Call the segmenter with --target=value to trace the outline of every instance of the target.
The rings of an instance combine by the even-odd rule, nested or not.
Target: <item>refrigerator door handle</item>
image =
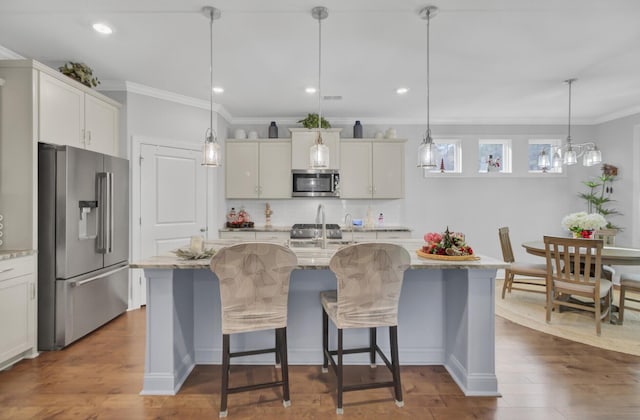
[[[97,174],[98,180],[97,184],[98,192],[98,224],[97,247],[97,252],[104,254],[108,252],[109,212],[110,212],[108,196],[108,172],[100,172]]]
[[[107,185],[108,201],[107,205],[108,209],[108,218],[107,222],[108,226],[107,235],[107,240],[106,253],[112,253],[113,251],[114,222],[114,183],[113,179],[114,175],[112,172],[107,172]]]

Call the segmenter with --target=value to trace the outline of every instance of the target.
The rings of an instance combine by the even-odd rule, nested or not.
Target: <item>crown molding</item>
[[[183,105],[209,110],[211,109],[209,101],[203,100],[172,92],[159,89],[129,81],[115,81],[107,80],[101,82],[99,91],[124,91],[176,103]],[[212,110],[222,117],[228,122],[232,120],[232,116],[222,105],[214,103]]]
[[[637,114],[640,114],[640,106],[635,106],[629,108],[611,113],[600,117],[596,117],[593,121],[593,124],[600,124],[608,122],[630,116]]]
[[[26,58],[13,51],[1,45],[0,46],[0,59],[24,59]]]

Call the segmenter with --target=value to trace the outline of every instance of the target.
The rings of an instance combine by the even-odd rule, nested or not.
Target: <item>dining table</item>
[[[605,265],[640,265],[640,249],[626,247],[604,246],[601,252],[601,263]],[[529,254],[545,258],[545,248],[544,241],[531,241],[522,243],[522,246]]]

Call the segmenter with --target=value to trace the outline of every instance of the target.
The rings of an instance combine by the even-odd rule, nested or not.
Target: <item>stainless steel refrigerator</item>
[[[127,310],[128,303],[129,201],[129,164],[127,160],[72,147],[39,143],[38,155],[38,349],[43,350],[60,349],[91,332]]]

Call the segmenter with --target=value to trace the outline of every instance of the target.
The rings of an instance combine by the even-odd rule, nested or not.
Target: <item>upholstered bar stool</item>
[[[640,273],[624,273],[620,275],[620,290],[619,313],[619,323],[622,324],[624,320],[624,313],[625,309],[629,310],[640,311],[640,306],[627,306],[627,301],[635,302],[636,304],[640,304],[640,299],[634,298],[627,296],[628,291],[634,292],[640,294]]]
[[[228,394],[272,387],[282,387],[284,407],[290,406],[286,331],[287,321],[287,309],[290,274],[297,264],[297,257],[288,248],[272,243],[245,243],[223,248],[213,256],[210,267],[219,279],[222,314],[223,351],[222,360],[222,378],[220,412],[220,417],[227,417],[227,400]],[[230,388],[229,383],[230,358],[275,352],[276,356],[276,364],[281,363],[281,380]],[[230,335],[257,331],[275,329],[275,348],[230,352]]]
[[[540,293],[546,293],[546,281],[547,271],[546,264],[537,264],[516,262],[514,256],[510,239],[508,227],[501,227],[499,230],[499,236],[504,262],[509,263],[509,267],[505,269],[505,277],[502,290],[502,299],[504,299],[506,291],[510,292],[516,290]],[[528,288],[514,287],[514,284],[526,284],[540,287],[540,290],[537,290]],[[515,275],[537,278],[542,280],[537,281],[533,279],[516,279]]]
[[[337,290],[321,292],[320,297],[323,309],[323,372],[327,371],[329,360],[337,379],[337,414],[343,414],[343,392],[386,387],[393,387],[396,405],[403,407],[398,350],[397,325],[398,304],[405,270],[410,266],[410,254],[401,246],[385,243],[361,243],[342,248],[336,252],[330,261],[330,268],[337,276]],[[345,354],[369,353],[371,367],[376,367],[376,353],[380,356],[391,373],[393,381],[347,385],[343,385],[343,359]],[[350,328],[369,328],[369,347],[343,349],[343,330]],[[389,327],[391,362],[385,355],[377,344],[376,327]],[[329,350],[328,323],[329,317],[337,329],[337,350]]]

